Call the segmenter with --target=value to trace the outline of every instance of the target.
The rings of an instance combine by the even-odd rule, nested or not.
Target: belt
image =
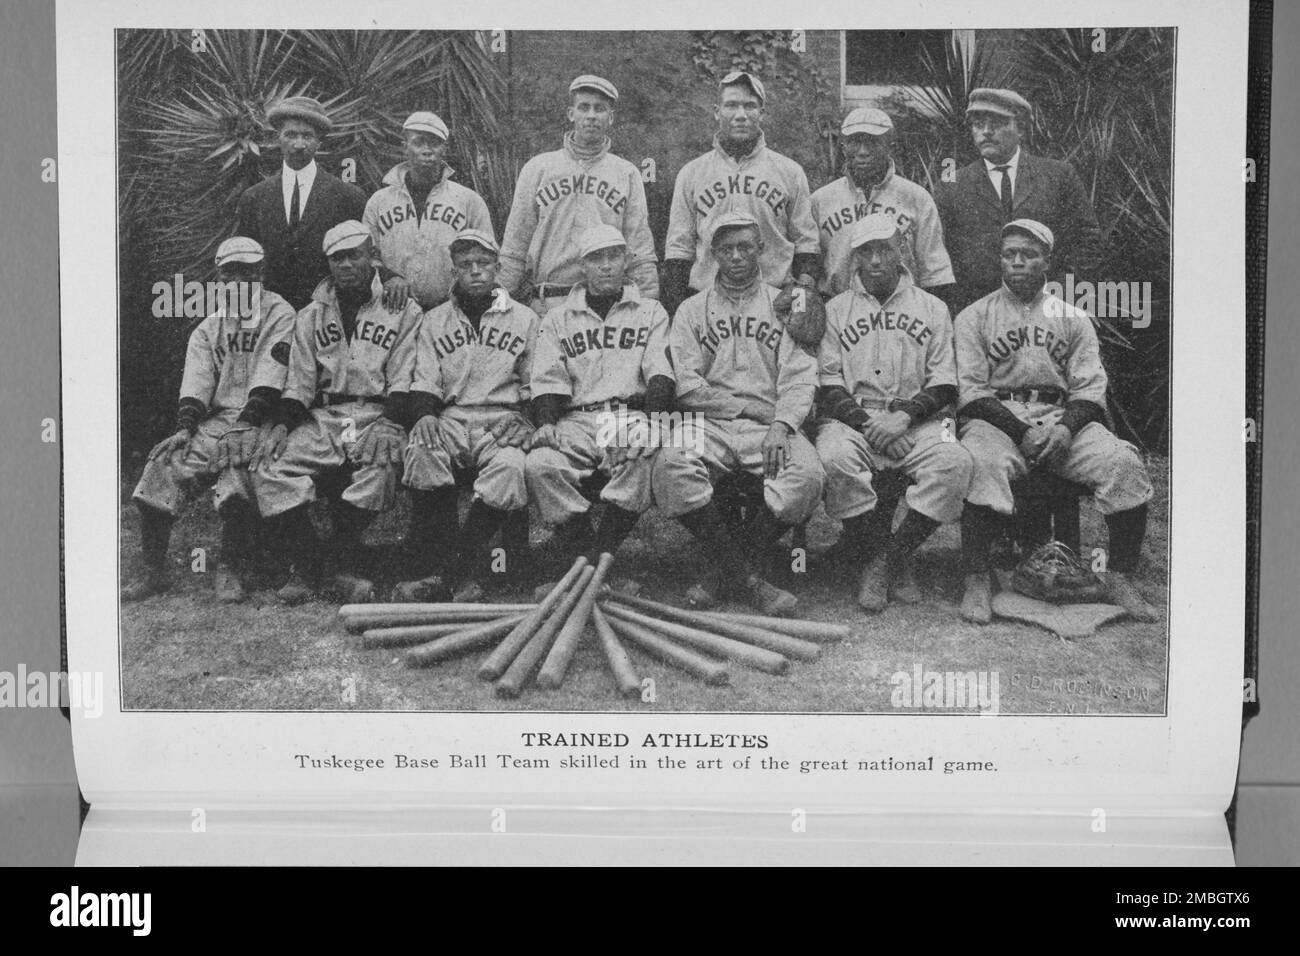
[[[619,398],[578,406],[570,406],[568,411],[588,412],[603,411],[619,406],[635,411],[641,411],[644,407],[644,399],[641,395],[628,399]]]
[[[562,285],[546,283],[542,283],[536,287],[536,296],[541,299],[556,297],[567,296],[575,286],[572,284],[566,285]]]
[[[319,394],[313,407],[328,407],[352,403],[365,404],[369,403],[382,404],[386,401],[383,396],[361,396],[334,394]]]
[[[999,400],[1007,400],[1030,404],[1038,403],[1060,405],[1064,403],[1067,394],[1062,389],[1055,387],[1041,387],[1037,388],[1014,390],[999,390],[994,393]]]
[[[891,412],[897,410],[906,400],[897,398],[882,399],[878,399],[862,397],[854,400],[861,407],[867,409],[873,409],[889,411]]]

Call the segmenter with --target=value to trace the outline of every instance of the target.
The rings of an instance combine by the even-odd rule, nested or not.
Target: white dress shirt
[[[985,159],[987,173],[996,193],[1001,197],[1001,173],[996,167],[1003,165],[1009,166],[1008,173],[1011,182],[1013,197],[1015,193],[1020,150],[1018,146],[1012,157],[1005,163],[995,163]]]
[[[298,184],[299,194],[299,212],[300,218],[305,210],[307,202],[317,171],[317,166],[314,159],[303,168],[295,171],[286,164],[282,165],[282,190],[286,223],[289,222],[295,178]]]

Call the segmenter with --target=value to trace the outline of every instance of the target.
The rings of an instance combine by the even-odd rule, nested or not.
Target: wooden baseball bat
[[[492,612],[500,616],[511,613],[529,611],[536,605],[532,603],[515,604],[511,603],[495,604],[466,602],[458,603],[447,602],[441,603],[383,603],[349,604],[341,606],[338,612],[341,616],[397,614],[417,613],[430,611],[447,613],[464,612]]]
[[[365,649],[395,648],[413,646],[475,626],[475,623],[457,622],[429,625],[371,628],[360,635],[360,646]]]
[[[606,617],[598,606],[592,606],[591,619],[607,662],[613,675],[620,695],[627,698],[640,697],[641,683],[633,668],[627,653]]]
[[[651,656],[700,678],[708,685],[720,686],[729,683],[729,673],[725,664],[696,653],[678,645],[659,634],[636,623],[606,616],[604,619],[620,638]]]
[[[490,643],[513,628],[524,615],[486,622],[438,638],[408,650],[402,659],[408,667],[428,666]]]
[[[700,615],[711,620],[723,619],[801,638],[822,643],[850,638],[853,632],[850,625],[816,621],[727,612],[699,611]]]
[[[818,659],[820,651],[819,645],[803,639],[722,618],[709,618],[698,612],[676,607],[636,596],[611,592],[610,599],[643,611],[656,617],[669,619],[707,631],[719,634],[802,661],[814,661]]]
[[[467,625],[480,622],[496,620],[532,610],[533,604],[520,608],[507,610],[461,611],[432,611],[383,614],[353,614],[343,618],[344,628],[348,633],[357,633],[372,629],[408,626],[456,623]]]
[[[617,603],[605,603],[604,608],[608,616],[640,624],[674,640],[767,673],[783,674],[788,670],[789,660],[781,654],[743,643],[734,639],[673,622],[654,618]]]
[[[494,681],[501,677],[519,652],[560,602],[569,588],[573,585],[588,562],[585,556],[579,556],[564,576],[526,618],[515,627],[480,666],[477,675],[481,680]]]
[[[496,697],[515,698],[532,677],[554,640],[558,631],[569,616],[595,572],[595,568],[589,565],[582,568],[578,580],[565,595],[562,602],[551,616],[523,647],[495,686]]]
[[[560,686],[574,655],[584,636],[599,591],[614,561],[614,556],[607,552],[600,555],[596,568],[585,589],[555,640],[537,677],[537,685],[544,689],[555,689]]]

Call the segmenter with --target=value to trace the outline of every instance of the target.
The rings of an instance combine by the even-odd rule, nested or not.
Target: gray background
[[[57,197],[55,185],[40,182],[41,159],[56,156],[54,6],[49,0],[6,0],[0,7],[0,94],[4,105],[0,135],[0,227],[6,238],[0,260],[7,340],[0,350],[0,378],[6,399],[0,429],[0,670],[54,671],[59,668],[59,486],[61,445],[40,442],[41,420],[59,415],[59,367]],[[1238,812],[1238,859],[1242,865],[1300,864],[1300,655],[1295,623],[1300,617],[1300,590],[1296,581],[1295,541],[1300,537],[1300,511],[1289,498],[1300,463],[1300,419],[1279,412],[1298,400],[1296,368],[1300,366],[1300,330],[1290,306],[1300,299],[1300,275],[1292,255],[1300,222],[1300,123],[1293,100],[1300,87],[1300,59],[1284,54],[1300,43],[1300,5],[1282,3],[1275,10],[1274,115],[1272,131],[1266,406],[1273,410],[1260,432],[1264,457],[1260,715],[1249,727],[1244,744]],[[68,724],[57,710],[0,709],[0,863],[71,864],[76,845],[78,809]],[[106,313],[101,351],[108,356],[117,350]],[[102,462],[105,480],[116,482],[117,461]],[[111,291],[106,289],[105,310],[113,308]]]

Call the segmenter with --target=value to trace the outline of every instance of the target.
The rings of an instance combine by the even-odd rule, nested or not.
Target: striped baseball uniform
[[[408,280],[411,294],[426,311],[447,300],[454,278],[449,248],[457,233],[467,229],[478,229],[492,235],[493,229],[486,203],[476,192],[451,180],[454,172],[448,167],[444,169],[443,178],[429,193],[423,210],[417,212],[405,182],[409,164],[404,162],[392,168],[383,178],[384,185],[367,201],[362,220],[369,227],[375,247],[384,265]]]
[[[569,132],[563,148],[535,156],[520,171],[501,246],[499,283],[513,292],[526,275],[537,284],[573,285],[584,281],[578,249],[580,235],[588,228],[603,223],[615,226],[625,237],[629,252],[628,278],[635,282],[644,298],[658,299],[659,290],[657,260],[649,224],[646,198],[640,171],[630,162],[605,150],[593,159],[583,160],[573,151]]]
[[[928,387],[958,384],[951,323],[947,307],[941,300],[917,287],[907,269],[900,269],[899,285],[882,303],[864,289],[857,275],[852,276],[849,288],[827,304],[827,325],[820,352],[820,385],[842,387],[868,415],[893,410]],[[956,439],[955,421],[944,417],[951,409],[940,409],[937,414],[911,424],[905,434],[913,443],[912,449],[897,459],[871,447],[860,429],[836,418],[819,422],[816,447],[826,471],[826,509],[829,516],[843,520],[876,508],[873,473],[883,469],[900,469],[913,480],[906,493],[907,507],[941,523],[958,519],[971,477],[971,457]]]
[[[788,279],[795,253],[820,253],[818,230],[813,218],[807,176],[797,162],[768,148],[761,132],[755,150],[738,161],[723,151],[715,135],[713,150],[683,165],[676,178],[665,247],[665,259],[693,261],[689,284],[700,291],[713,282],[718,268],[709,248],[715,220],[728,213],[745,213],[757,220],[765,247],[760,257],[763,280],[778,286]]]
[[[179,401],[202,406],[204,416],[185,456],[148,461],[133,495],[134,500],[176,516],[196,487],[215,479],[214,506],[220,508],[229,497],[252,499],[247,470],[226,468],[217,477],[207,474],[219,438],[235,423],[253,387],[284,388],[295,319],[294,309],[280,296],[263,288],[253,313],[247,321],[227,314],[224,308],[200,322],[189,337]]]
[[[566,397],[569,410],[557,426],[563,450],[536,447],[528,452],[525,468],[529,495],[537,504],[544,520],[555,525],[588,510],[591,504],[578,491],[578,482],[605,464],[605,448],[614,443],[611,425],[645,421],[640,410],[651,377],[674,375],[667,351],[668,315],[658,301],[642,297],[634,284],[629,284],[604,319],[587,306],[585,286],[575,287],[563,304],[550,310],[540,324],[530,380],[532,397],[552,394]],[[625,463],[603,488],[601,499],[638,515],[650,507],[653,452]]]
[[[953,270],[944,242],[942,227],[934,200],[923,187],[898,175],[891,159],[889,170],[880,182],[865,192],[847,175],[820,188],[811,196],[812,214],[818,227],[826,274],[824,289],[832,297],[847,290],[853,273],[852,252],[849,242],[852,225],[869,214],[883,213],[895,217],[903,237],[903,263],[919,286],[927,289],[955,282]]]
[[[539,318],[530,308],[513,300],[499,287],[496,300],[481,317],[477,329],[459,306],[455,296],[422,317],[415,338],[414,370],[411,386],[412,404],[418,407],[423,396],[430,396],[443,406],[437,414],[443,424],[439,435],[448,446],[432,448],[409,442],[405,453],[404,484],[416,490],[431,490],[455,484],[453,468],[477,470],[473,492],[493,509],[516,510],[527,506],[523,448],[498,446],[489,432],[504,419],[517,416],[530,399],[529,381]]]
[[[1041,290],[1031,303],[1025,303],[1004,285],[963,310],[956,319],[955,330],[960,409],[977,399],[998,398],[1022,422],[1032,425],[1055,424],[1064,416],[1066,401],[1084,400],[1105,408],[1108,380],[1100,358],[1098,340],[1090,315]],[[1099,421],[1090,421],[1075,434],[1068,454],[1055,473],[1094,489],[1097,510],[1104,515],[1139,507],[1154,495],[1145,466],[1133,445],[1118,438]],[[982,419],[970,419],[961,426],[961,440],[975,461],[968,501],[1010,515],[1015,507],[1009,482],[1028,473],[1029,465],[1008,433]],[[1048,397],[1026,393],[1048,390]]]
[[[372,278],[370,299],[358,309],[350,338],[346,331],[332,278],[323,281],[314,292],[312,302],[297,314],[283,398],[300,403],[308,411],[306,419],[291,430],[283,454],[251,474],[262,516],[274,516],[315,500],[314,476],[327,469],[346,466],[349,452],[368,426],[384,415],[386,398],[408,393],[413,373],[415,330],[421,314],[418,304],[411,298],[400,313],[389,312],[382,304],[382,285],[376,273]],[[342,499],[362,510],[381,511],[395,502],[397,476],[386,462],[356,467]]]
[[[683,419],[655,463],[653,485],[656,502],[666,514],[675,517],[698,509],[712,500],[712,483],[724,473],[739,469],[763,474],[762,442],[770,426],[740,416],[746,404],[757,403],[790,428],[790,460],[776,477],[764,479],[764,502],[778,519],[789,524],[800,523],[812,514],[823,491],[823,471],[811,443],[799,430],[812,406],[817,383],[816,360],[793,341],[771,306],[780,290],[759,280],[746,290],[730,293],[718,283],[683,302],[673,320],[669,344],[677,386],[677,407]]]

